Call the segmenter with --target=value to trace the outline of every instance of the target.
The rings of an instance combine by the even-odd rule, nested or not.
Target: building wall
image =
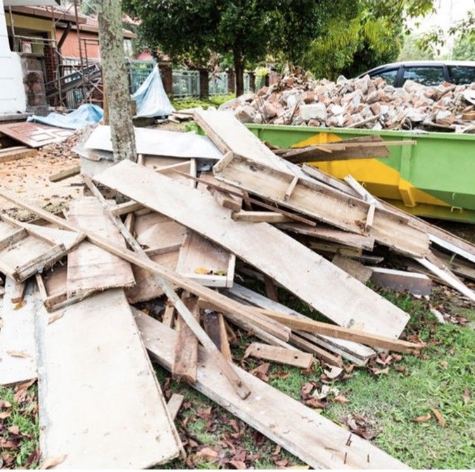
[[[9,114],[24,113],[26,109],[26,97],[23,82],[23,76],[21,63],[19,55],[11,52],[9,44],[6,26],[6,21],[4,9],[3,0],[0,0],[0,116]]]
[[[81,46],[83,58],[94,59],[100,59],[100,53],[98,39],[98,35],[96,34],[81,31],[80,35],[82,42]],[[78,38],[76,31],[70,31],[61,49],[61,56],[69,58],[79,58],[80,56]],[[56,29],[56,41],[59,42],[64,30]],[[87,48],[87,55],[86,52],[86,46]]]

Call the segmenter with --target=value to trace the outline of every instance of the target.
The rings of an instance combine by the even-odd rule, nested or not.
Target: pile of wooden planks
[[[196,110],[193,117],[224,156],[206,173],[194,159],[143,156],[139,163],[124,161],[82,177],[90,194],[72,201],[65,218],[55,216],[3,190],[0,195],[40,217],[35,223],[22,223],[3,216],[0,222],[2,261],[0,269],[7,279],[4,298],[4,326],[0,334],[0,385],[38,377],[43,457],[63,457],[58,467],[144,468],[165,463],[184,452],[170,413],[147,356],[170,370],[174,378],[188,383],[314,468],[400,468],[405,466],[359,437],[348,443],[348,432],[236,366],[231,344],[237,328],[256,337],[244,355],[307,369],[315,362],[341,367],[345,359],[362,366],[381,349],[416,355],[425,346],[399,339],[410,316],[367,286],[366,281],[429,296],[432,279],[425,275],[373,267],[389,254],[416,264],[473,300],[474,294],[450,269],[440,254],[447,249],[474,263],[475,247],[364,194],[351,180],[340,182],[279,158],[227,112]],[[318,322],[280,303],[278,295],[280,289],[290,292],[322,315],[327,322]],[[266,297],[235,281],[237,275],[265,287]],[[137,309],[144,301],[162,307],[154,317]],[[120,203],[103,196],[122,195]]]

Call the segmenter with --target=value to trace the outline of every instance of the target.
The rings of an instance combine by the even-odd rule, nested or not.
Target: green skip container
[[[303,147],[313,144],[319,144],[372,135],[380,136],[385,141],[416,141],[415,145],[389,145],[390,157],[381,158],[359,159],[306,163],[340,179],[350,175],[363,185],[372,194],[379,197],[411,214],[429,218],[444,219],[468,223],[475,223],[475,135],[437,132],[397,131],[384,131],[341,128],[321,128],[311,127],[247,124],[247,128],[261,140],[279,148]]]

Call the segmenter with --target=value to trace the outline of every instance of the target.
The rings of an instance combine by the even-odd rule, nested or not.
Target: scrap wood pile
[[[424,86],[408,79],[402,88],[396,88],[387,84],[383,78],[372,79],[368,76],[358,79],[346,79],[342,77],[335,82],[325,79],[316,81],[311,79],[304,73],[285,75],[279,82],[269,87],[264,87],[255,93],[246,94],[222,105],[220,109],[232,110],[238,120],[245,123],[346,128],[361,128],[379,130],[413,130],[473,132],[475,123],[475,85],[455,85],[447,83],[436,86]]]
[[[249,345],[245,355],[307,369],[316,361],[330,367],[341,367],[344,359],[362,366],[382,350],[418,355],[424,345],[401,337],[410,316],[366,286],[367,280],[426,295],[430,294],[431,280],[424,274],[374,268],[379,259],[378,248],[422,268],[475,302],[475,295],[432,250],[432,244],[475,262],[474,246],[365,194],[353,180],[337,181],[307,166],[299,167],[277,156],[229,113],[200,110],[193,117],[209,138],[186,133],[175,134],[181,145],[165,149],[159,129],[137,133],[137,147],[144,150],[138,162],[90,161],[101,169],[86,166],[87,157],[82,158],[82,175],[89,194],[71,202],[64,218],[49,213],[4,190],[0,196],[36,215],[39,219],[24,224],[2,214],[1,221],[0,271],[6,276],[0,348],[0,384],[6,385],[38,378],[42,460],[59,468],[146,468],[169,461],[185,452],[173,421],[176,405],[166,403],[148,357],[171,371],[174,378],[185,381],[313,468],[405,468],[403,464],[365,440],[324,418],[317,411],[285,395],[236,365],[228,342],[237,328],[250,333],[259,340]],[[318,322],[279,303],[275,287],[285,289],[322,314],[329,322]],[[84,156],[108,153],[107,127],[97,127],[82,149]],[[267,288],[267,297],[235,282],[240,272],[261,278]],[[142,302],[167,299],[164,309],[157,318],[139,310]]]

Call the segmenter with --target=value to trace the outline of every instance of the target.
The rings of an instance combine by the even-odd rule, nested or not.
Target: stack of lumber
[[[446,83],[436,86],[424,86],[408,79],[402,88],[395,88],[389,85],[381,78],[372,79],[368,76],[358,79],[346,79],[341,77],[335,82],[327,80],[313,80],[303,73],[284,76],[280,81],[269,87],[264,87],[255,93],[246,94],[222,105],[219,110],[232,110],[235,117],[244,123],[291,125],[304,125],[320,127],[382,129],[422,129],[444,131],[473,132],[475,122],[473,100],[470,100],[474,85],[455,85]]]
[[[72,201],[64,218],[50,214],[3,190],[1,196],[40,217],[30,225],[3,216],[0,224],[2,272],[6,278],[3,325],[0,335],[0,381],[2,385],[38,378],[43,457],[63,458],[58,468],[145,468],[168,462],[184,452],[168,406],[151,367],[149,357],[171,371],[173,378],[186,382],[314,468],[403,469],[404,465],[356,435],[349,442],[347,431],[236,366],[230,343],[236,329],[248,332],[253,340],[245,355],[307,369],[315,362],[341,367],[345,360],[364,366],[380,349],[417,355],[425,346],[400,339],[410,316],[367,286],[367,281],[428,295],[432,281],[425,275],[372,267],[383,258],[378,251],[404,258],[475,300],[475,295],[432,249],[432,244],[475,262],[475,247],[368,196],[350,180],[342,182],[279,158],[229,113],[196,110],[193,118],[223,155],[208,172],[197,173],[195,159],[171,161],[169,156],[143,156],[139,163],[126,160],[104,168],[93,175],[82,174],[90,195]],[[319,322],[282,304],[277,295],[282,288],[324,316],[325,322]],[[267,297],[234,281],[238,272],[241,279],[253,279],[265,285]],[[155,302],[164,307],[156,317],[138,309],[143,302]],[[111,192],[122,197],[119,202],[105,197]]]

